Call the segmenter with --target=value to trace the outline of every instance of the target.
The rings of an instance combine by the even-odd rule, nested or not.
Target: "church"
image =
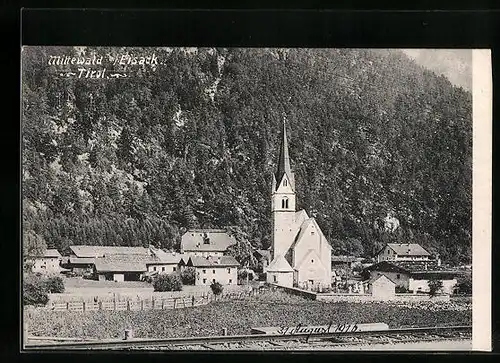
[[[305,210],[296,211],[296,192],[294,175],[291,170],[285,121],[284,120],[280,144],[280,153],[276,172],[273,176],[271,201],[272,217],[272,260],[266,269],[267,275],[267,282],[290,287],[295,286],[307,289],[331,287],[331,247],[314,218],[310,218]]]

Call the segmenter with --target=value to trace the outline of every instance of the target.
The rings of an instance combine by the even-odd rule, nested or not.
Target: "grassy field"
[[[173,337],[220,335],[223,328],[227,328],[228,334],[249,334],[252,327],[279,326],[293,326],[298,324],[315,325],[334,323],[363,323],[380,322],[387,323],[389,327],[449,325],[471,324],[472,314],[470,310],[422,309],[403,307],[392,304],[372,303],[326,303],[306,300],[280,292],[267,292],[259,296],[237,301],[218,302],[199,307],[173,310],[131,311],[59,312],[36,309],[26,315],[30,333],[39,336],[52,336],[106,339],[123,337],[124,329],[133,329],[136,337],[164,338]]]

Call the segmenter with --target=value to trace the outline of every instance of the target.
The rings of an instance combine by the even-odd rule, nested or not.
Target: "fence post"
[[[164,309],[165,303],[165,299],[162,299],[162,303],[161,307],[162,305],[162,311]]]
[[[194,307],[195,299],[194,295],[193,294],[191,301],[192,299],[192,303],[191,306]]]
[[[177,298],[174,298],[173,309],[176,309],[176,304]]]
[[[102,310],[102,301],[99,301],[98,304],[99,310]]]
[[[66,305],[66,309],[69,310],[69,302],[67,302]]]
[[[130,300],[127,300],[127,310],[130,311],[131,309],[130,304]]]
[[[114,306],[114,310],[116,310],[116,299],[113,300],[114,303],[113,308]]]
[[[144,300],[141,300],[141,310],[144,310]]]
[[[152,310],[154,310],[155,306],[155,301],[152,297]]]
[[[82,304],[83,309],[84,313],[86,309],[85,308],[85,302],[84,300]]]

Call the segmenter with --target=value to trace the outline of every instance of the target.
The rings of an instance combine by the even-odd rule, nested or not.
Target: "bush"
[[[399,286],[399,285],[395,287],[395,292],[398,293],[407,293],[410,291],[404,286]]]
[[[215,296],[220,295],[223,291],[223,286],[218,282],[213,282],[210,286],[212,291]]]
[[[458,292],[461,294],[471,295],[472,293],[472,280],[470,276],[468,276],[458,283]]]
[[[46,283],[40,276],[34,275],[27,275],[23,281],[23,303],[26,305],[46,305],[48,301],[48,293]]]
[[[181,271],[180,276],[183,284],[186,285],[193,285],[195,284],[196,274],[196,269],[193,267],[186,267]]]
[[[432,296],[434,296],[438,294],[443,287],[443,282],[440,280],[432,280],[428,281],[429,290],[429,294]]]
[[[50,277],[46,280],[45,285],[46,283],[46,289],[48,293],[62,293],[65,291],[65,287],[62,278],[58,276],[53,276],[55,277]]]
[[[154,291],[162,292],[167,291],[182,291],[182,280],[178,274],[161,274],[155,278],[153,283]]]

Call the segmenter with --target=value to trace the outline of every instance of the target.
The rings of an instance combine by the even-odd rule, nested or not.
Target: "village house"
[[[162,250],[151,247],[151,251],[153,255],[150,260],[146,262],[147,271],[150,276],[153,276],[157,274],[168,274],[178,272],[180,267],[180,264],[182,260],[186,263],[189,259],[189,255],[185,254],[181,254],[176,252],[166,252]]]
[[[209,285],[215,282],[218,282],[223,285],[237,285],[237,270],[240,265],[234,257],[230,256],[207,257],[195,256],[191,256],[185,264],[186,267],[193,267],[195,270],[195,285]],[[184,266],[184,262],[182,260],[180,265]]]
[[[95,258],[75,257],[63,257],[61,261],[61,266],[66,269],[77,275],[83,275],[93,273]]]
[[[282,133],[280,143],[280,151],[277,170],[273,175],[271,200],[272,222],[272,261],[266,269],[267,282],[288,286],[294,285],[305,288],[331,287],[331,247],[316,221],[315,218],[309,217],[305,210],[296,211],[296,188],[294,174],[291,170],[285,121],[283,123]]]
[[[60,263],[62,257],[60,253],[55,249],[46,249],[42,256],[34,257],[29,257],[26,259],[32,263],[32,272],[34,273],[51,274],[55,274],[59,273],[62,269]]]
[[[395,283],[397,288],[401,291],[410,291],[414,293],[421,292],[429,292],[429,281],[434,280],[441,280],[443,284],[442,292],[452,294],[457,283],[457,277],[461,275],[459,271],[451,271],[443,268],[435,261],[430,261],[421,261],[417,262],[403,261],[383,261],[368,267],[363,270],[362,275],[365,279],[374,279],[381,275],[385,276]]]
[[[114,281],[118,282],[129,281],[140,281],[143,275],[146,271],[146,267],[145,262],[135,261],[128,258],[123,259],[118,257],[112,256],[114,257],[104,257],[95,259],[94,268],[94,272],[95,276],[98,281]]]
[[[146,263],[152,259],[152,254],[148,248],[140,247],[108,246],[97,246],[79,245],[69,247],[69,256],[65,260],[63,266],[70,269],[75,273],[80,274],[92,274],[94,278],[100,281],[136,281],[141,279],[143,274],[147,270]]]
[[[377,262],[386,261],[426,261],[431,259],[431,254],[418,244],[413,243],[403,244],[387,243],[377,254]]]
[[[375,277],[368,282],[367,287],[367,291],[365,292],[372,294],[372,296],[378,300],[389,300],[395,297],[396,290],[396,283],[390,278],[385,275],[381,275]]]
[[[236,239],[226,229],[192,229],[187,231],[182,235],[180,252],[183,254],[188,254],[193,256],[208,257],[222,257],[228,248],[236,243]]]

